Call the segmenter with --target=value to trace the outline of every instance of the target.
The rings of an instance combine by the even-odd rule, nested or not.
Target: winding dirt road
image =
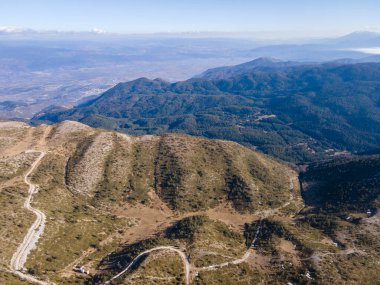
[[[30,182],[29,176],[34,170],[46,153],[43,151],[28,150],[26,153],[40,153],[40,154],[24,177],[24,181],[29,187],[27,200],[24,203],[24,208],[32,212],[36,215],[36,220],[29,229],[23,241],[20,245],[17,250],[12,257],[10,266],[13,272],[22,278],[35,283],[43,285],[54,284],[49,282],[43,281],[37,279],[33,276],[22,272],[28,256],[32,249],[34,249],[38,240],[42,234],[44,230],[45,226],[46,217],[44,213],[38,209],[32,207],[31,202],[34,194],[38,191],[38,187]]]
[[[183,262],[185,270],[185,284],[190,285],[190,276],[191,266],[189,261],[185,253],[178,249],[174,247],[170,246],[160,246],[145,251],[141,253],[136,257],[132,261],[126,268],[113,277],[108,281],[103,284],[106,285],[112,284],[112,281],[115,280],[128,271],[139,259],[148,254],[154,251],[164,250],[173,251],[179,254]],[[219,264],[212,265],[205,267],[198,268],[194,268],[195,274],[196,274],[200,271],[214,270],[215,269],[227,266],[234,264],[234,265],[242,263],[248,260],[251,255],[253,251],[254,246],[258,238],[261,228],[262,224],[262,220],[260,220],[259,226],[256,231],[255,236],[253,240],[249,249],[245,253],[243,257],[232,261]]]
[[[44,213],[38,209],[32,207],[31,203],[34,194],[38,192],[38,187],[30,182],[29,177],[30,175],[35,169],[46,153],[43,151],[29,150],[25,153],[40,153],[40,154],[24,177],[24,181],[29,187],[28,196],[24,204],[24,208],[32,212],[36,215],[36,220],[29,229],[24,239],[11,259],[11,265],[10,265],[12,272],[16,274],[22,278],[34,283],[42,285],[55,285],[55,283],[36,279],[33,275],[22,272],[28,256],[33,248],[34,249],[38,240],[44,232],[46,217]],[[168,251],[172,251],[178,254],[181,258],[184,266],[185,274],[185,284],[190,285],[190,281],[191,265],[185,253],[182,251],[172,246],[160,246],[145,251],[136,256],[128,266],[123,270],[109,280],[104,285],[112,284],[112,282],[124,274],[137,262],[144,256],[152,252],[161,250]],[[261,221],[250,247],[246,252],[243,257],[229,262],[207,266],[208,267],[194,268],[195,274],[201,271],[211,270],[227,266],[233,264],[239,264],[246,261],[250,257],[253,252],[252,249],[256,242],[261,228]]]
[[[248,260],[248,259],[253,253],[253,249],[258,238],[261,228],[262,224],[262,220],[260,220],[259,226],[256,231],[255,236],[252,242],[250,247],[246,252],[242,258],[236,259],[232,261],[219,264],[216,264],[204,267],[198,268],[196,270],[197,272],[201,271],[205,271],[212,270],[224,267],[231,265],[236,265],[244,262]]]
[[[146,255],[154,251],[165,250],[169,251],[173,251],[179,254],[183,262],[183,263],[185,270],[185,284],[188,285],[190,284],[190,264],[187,257],[186,257],[185,253],[178,249],[174,247],[170,246],[160,246],[145,251],[141,253],[136,257],[132,261],[125,269],[113,277],[103,285],[113,284],[111,282],[127,272],[137,261],[145,255]]]

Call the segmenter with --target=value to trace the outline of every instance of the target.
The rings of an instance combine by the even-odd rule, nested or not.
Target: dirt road
[[[23,241],[20,245],[17,250],[14,254],[11,260],[11,268],[13,272],[22,278],[35,283],[43,285],[54,284],[36,279],[34,276],[22,272],[28,256],[33,248],[34,249],[38,240],[42,234],[44,230],[45,226],[46,217],[44,213],[38,209],[32,207],[31,203],[34,194],[38,191],[38,187],[30,182],[29,176],[34,170],[45,155],[46,153],[43,151],[28,150],[26,153],[34,153],[36,152],[40,154],[24,177],[24,181],[29,187],[28,196],[23,206],[26,209],[32,212],[36,215],[36,220],[29,229]]]
[[[118,278],[122,275],[126,273],[140,258],[154,251],[164,250],[169,251],[173,251],[179,254],[183,262],[183,263],[185,270],[185,284],[188,285],[190,284],[190,264],[184,252],[174,247],[170,246],[160,246],[145,251],[141,253],[122,271],[116,275],[104,284],[105,285],[112,284],[112,281]]]

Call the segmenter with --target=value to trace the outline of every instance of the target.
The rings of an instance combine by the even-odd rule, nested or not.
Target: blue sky
[[[380,31],[380,0],[374,0],[228,0],[93,0],[0,0],[0,27],[19,27],[40,30],[73,30],[78,31],[100,29],[110,32],[128,33],[184,32],[195,31],[226,32],[273,32],[277,33],[314,35],[329,34],[341,34],[361,30],[373,30]]]

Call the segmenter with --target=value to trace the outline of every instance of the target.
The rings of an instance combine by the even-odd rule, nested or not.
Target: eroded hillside
[[[296,173],[285,165],[231,142],[198,138],[181,135],[148,136],[136,137],[90,128],[79,123],[67,121],[53,126],[42,125],[34,129],[22,123],[5,122],[0,124],[2,149],[1,168],[1,188],[2,216],[15,213],[3,223],[3,239],[13,240],[12,246],[1,242],[2,268],[8,268],[10,259],[36,217],[21,206],[27,194],[27,186],[23,181],[23,176],[38,156],[38,153],[27,153],[28,150],[44,151],[45,155],[29,179],[39,187],[38,193],[33,196],[32,205],[46,214],[47,220],[44,232],[38,242],[38,246],[31,253],[25,266],[27,271],[43,280],[49,279],[60,284],[71,284],[75,281],[89,278],[72,272],[73,265],[82,264],[93,274],[97,272],[97,263],[121,245],[149,237],[171,225],[176,220],[194,214],[202,214],[225,222],[237,230],[245,223],[257,218],[257,212],[271,207],[296,207],[300,197]]]
[[[206,139],[174,134],[159,136],[152,136],[134,137],[108,132],[97,131],[84,133],[82,137],[69,157],[66,167],[65,181],[70,190],[90,197],[96,203],[118,204],[122,206],[126,203],[140,203],[148,205],[152,204],[156,195],[172,210],[183,212],[203,210],[216,207],[223,201],[229,202],[234,209],[240,212],[250,212],[270,206],[277,207],[287,202],[294,191],[292,182],[297,174],[286,166],[266,156],[250,150],[232,142]]]
[[[47,215],[43,231],[21,271],[45,284],[102,284],[113,277],[112,284],[271,284],[275,283],[312,284],[328,282],[343,285],[336,280],[353,278],[349,268],[356,267],[366,284],[375,284],[379,224],[377,216],[366,217],[363,213],[344,213],[355,218],[348,220],[340,213],[317,212],[304,206],[298,182],[298,174],[285,164],[232,142],[213,140],[177,134],[136,137],[89,127],[76,122],[66,121],[56,125],[33,127],[21,123],[0,122],[0,141],[1,145],[0,170],[1,235],[0,240],[0,281],[5,284],[27,284],[28,280],[21,280],[9,264],[37,216],[23,206],[30,196],[31,206]],[[83,265],[88,274],[73,271],[76,265]],[[27,185],[36,185],[36,191],[31,195]],[[328,224],[324,223],[324,215],[328,217]]]

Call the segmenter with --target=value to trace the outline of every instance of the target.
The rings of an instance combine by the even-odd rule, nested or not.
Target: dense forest
[[[360,156],[349,158],[345,158],[316,163],[310,165],[307,171],[301,174],[301,180],[304,186],[304,197],[307,204],[319,207],[328,212],[353,211],[360,211],[364,212],[368,209],[376,209],[376,200],[380,194],[380,155],[372,155],[370,156]]]

